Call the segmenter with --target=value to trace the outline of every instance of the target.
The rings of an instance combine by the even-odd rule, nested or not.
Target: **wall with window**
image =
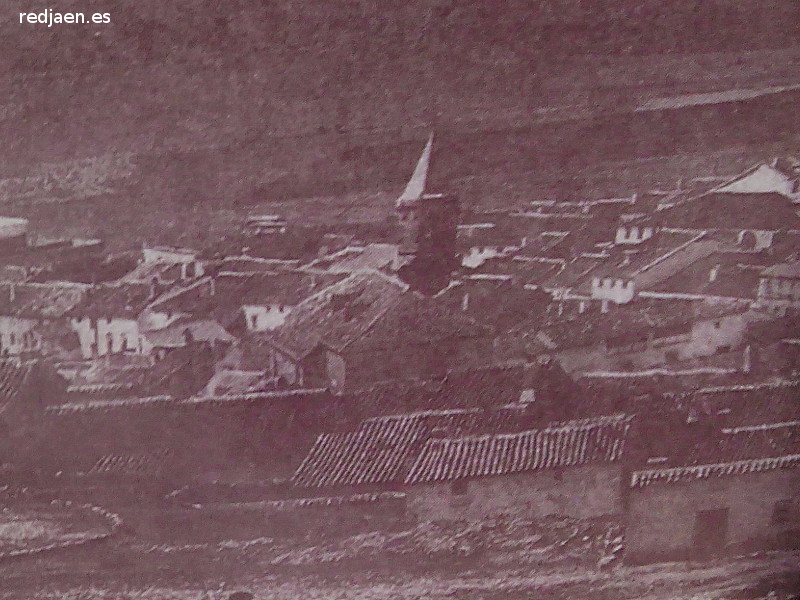
[[[634,281],[611,277],[603,278],[596,277],[592,279],[591,288],[591,298],[595,299],[606,300],[619,304],[625,304],[633,300],[635,293]]]
[[[408,511],[421,521],[450,520],[480,520],[492,516],[507,515],[529,519],[558,515],[577,518],[588,518],[620,513],[622,509],[621,492],[621,467],[613,463],[540,470],[531,472],[407,486]]]
[[[34,330],[37,324],[36,320],[9,316],[0,316],[0,355],[15,355],[36,349],[39,345],[40,341]]]
[[[274,304],[272,305],[249,305],[243,306],[247,327],[249,331],[267,331],[275,329],[284,323],[291,309],[290,305]]]
[[[101,318],[95,320],[87,317],[82,319],[72,319],[71,324],[73,329],[78,335],[82,356],[86,359],[118,353],[142,353],[142,342],[138,323],[136,319],[114,318]]]
[[[652,238],[654,231],[652,227],[642,227],[641,229],[637,226],[628,227],[622,226],[617,229],[615,237],[615,243],[619,245],[634,245],[639,244],[651,238]]]
[[[687,482],[653,483],[643,488],[632,488],[629,493],[625,542],[626,561],[636,563],[663,560],[680,560],[693,556],[697,513],[728,508],[727,526],[721,551],[732,552],[791,545],[792,538],[800,536],[800,522],[797,518],[796,500],[800,495],[800,472],[796,467],[756,473],[698,479]]]

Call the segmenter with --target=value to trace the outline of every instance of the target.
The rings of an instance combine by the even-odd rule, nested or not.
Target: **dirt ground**
[[[605,558],[613,555],[620,539],[618,527],[612,522],[580,523],[561,520],[543,524],[508,521],[456,526],[417,525],[391,532],[372,532],[334,539],[275,540],[268,538],[173,543],[140,537],[125,531],[104,543],[0,563],[0,600],[222,600],[241,589],[260,599],[449,599],[618,599],[639,598],[653,600],[682,599],[725,600],[759,598],[787,599],[800,593],[800,553],[770,553],[698,563],[671,563],[630,568]]]

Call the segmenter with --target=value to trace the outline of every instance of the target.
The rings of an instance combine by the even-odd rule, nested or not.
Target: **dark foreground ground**
[[[599,568],[619,541],[620,527],[611,521],[590,523],[553,520],[548,523],[497,521],[477,525],[441,526],[400,523],[390,531],[324,538],[315,534],[292,540],[257,537],[233,539],[193,540],[179,534],[160,534],[125,526],[106,542],[0,562],[0,600],[112,600],[223,600],[236,590],[248,590],[258,599],[416,599],[420,598],[511,599],[599,599],[642,598],[654,600],[701,598],[708,600],[763,598],[789,599],[800,593],[800,553],[769,553],[697,563],[672,563],[628,568],[612,560],[608,568]],[[199,512],[198,519],[209,519]]]

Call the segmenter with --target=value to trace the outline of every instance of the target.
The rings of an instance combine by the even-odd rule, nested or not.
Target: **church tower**
[[[412,287],[425,293],[434,293],[448,285],[452,273],[459,265],[456,246],[456,234],[459,215],[459,203],[454,194],[434,193],[427,189],[434,138],[431,134],[407,186],[396,202],[396,210],[400,227],[401,239],[399,247],[398,274]]]

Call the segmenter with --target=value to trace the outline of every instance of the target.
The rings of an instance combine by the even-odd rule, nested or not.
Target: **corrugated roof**
[[[625,414],[564,423],[544,429],[515,433],[451,439],[432,439],[428,440],[405,480],[407,484],[452,480],[462,478],[516,473],[546,468],[574,466],[595,462],[613,462],[621,457],[632,417]]]

